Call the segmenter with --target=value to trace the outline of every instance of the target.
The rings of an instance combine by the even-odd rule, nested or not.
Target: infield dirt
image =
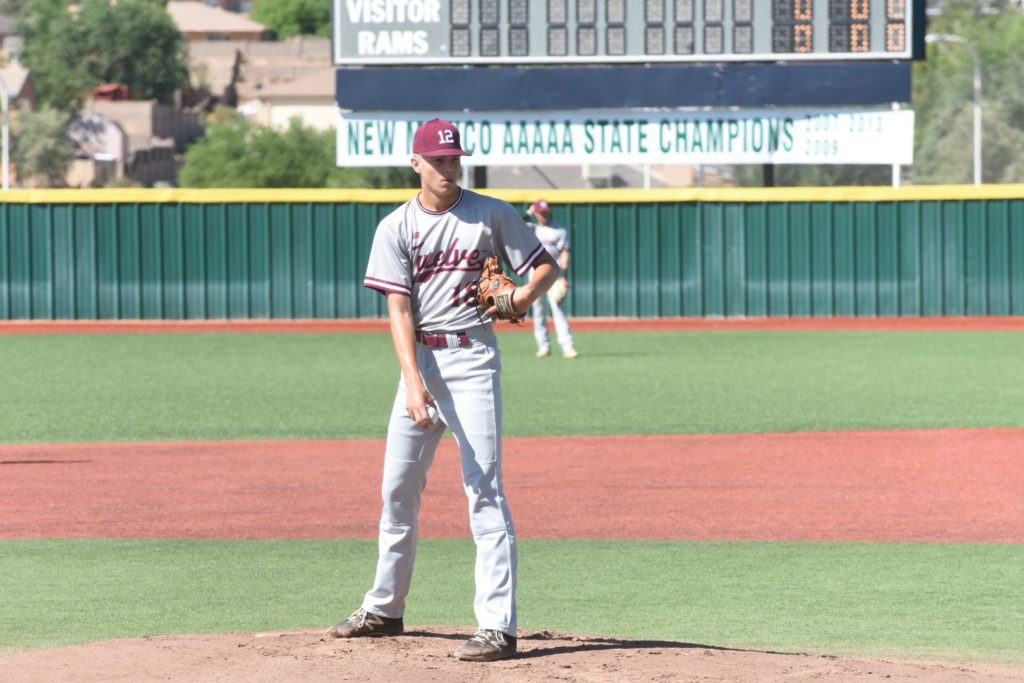
[[[687,643],[619,640],[543,632],[521,632],[519,655],[515,659],[485,664],[462,662],[449,655],[468,635],[447,627],[413,627],[406,635],[392,638],[366,638],[340,641],[326,638],[319,632],[170,636],[94,643],[77,647],[22,653],[0,659],[8,683],[106,683],[110,681],[166,681],[196,683],[235,681],[259,683],[354,681],[418,681],[516,683],[523,681],[559,681],[567,683],[673,681],[758,683],[777,681],[912,681],[924,683],[959,683],[965,681],[1014,681],[1024,677],[1024,669],[985,665],[855,658],[731,649]]]
[[[920,542],[1024,542],[1024,472],[1018,457],[1024,450],[1024,429],[820,432],[783,434],[525,438],[505,439],[505,478],[520,538],[554,538],[680,540],[814,540]],[[24,445],[0,445],[0,538],[143,538],[298,539],[375,537],[379,519],[382,441],[365,440]],[[423,501],[422,536],[428,538],[468,538],[468,527],[456,446],[450,435],[442,442]]]

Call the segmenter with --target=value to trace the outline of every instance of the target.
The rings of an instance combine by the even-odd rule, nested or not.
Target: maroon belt
[[[427,346],[437,348],[448,348],[467,347],[471,345],[471,341],[465,332],[445,333],[430,333],[415,331],[415,337],[416,341]]]

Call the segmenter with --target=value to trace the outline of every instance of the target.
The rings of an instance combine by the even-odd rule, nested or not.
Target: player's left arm
[[[559,277],[561,271],[555,259],[547,253],[534,233],[521,220],[511,205],[499,201],[494,217],[494,228],[498,242],[501,246],[501,254],[517,275],[524,276],[532,268],[530,276],[526,283],[515,288],[512,299],[512,306],[521,315],[525,315],[530,309],[534,301],[543,296]],[[494,315],[493,307],[487,313]]]
[[[570,261],[570,251],[567,245],[560,251],[558,259],[558,264],[560,268],[560,278],[564,287],[568,288],[567,274],[569,269]]]

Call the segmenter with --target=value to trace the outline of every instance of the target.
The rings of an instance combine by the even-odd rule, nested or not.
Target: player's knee
[[[471,464],[463,464],[463,482],[469,496],[485,497],[494,495],[498,490],[498,483],[500,475],[497,452],[485,453],[481,451],[476,451]]]
[[[421,494],[425,487],[425,482],[408,478],[403,479],[386,477],[381,488],[381,495],[385,506],[405,504],[418,504]]]
[[[474,538],[478,539],[496,534],[511,534],[511,524],[505,520],[499,519],[494,520],[482,521],[478,523],[471,523],[471,530]]]
[[[501,531],[507,531],[511,525],[507,509],[499,503],[495,497],[486,499],[477,500],[471,509],[470,520],[470,525],[473,535],[477,537]]]
[[[390,524],[398,526],[411,526],[417,518],[419,508],[418,504],[407,501],[401,501],[393,500],[385,503],[383,510],[381,521],[382,526],[385,524]]]

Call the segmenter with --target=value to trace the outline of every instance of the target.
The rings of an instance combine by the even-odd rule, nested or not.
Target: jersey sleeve
[[[365,287],[376,290],[383,294],[395,293],[412,296],[412,276],[411,259],[402,239],[401,232],[397,223],[386,220],[379,224],[374,236],[364,282]]]
[[[568,232],[564,227],[560,227],[556,247],[559,253],[570,250],[570,240]]]
[[[519,276],[526,274],[540,255],[544,252],[544,248],[531,227],[524,222],[521,217],[512,206],[501,201],[495,210],[494,233],[497,239],[497,248],[504,259]]]

